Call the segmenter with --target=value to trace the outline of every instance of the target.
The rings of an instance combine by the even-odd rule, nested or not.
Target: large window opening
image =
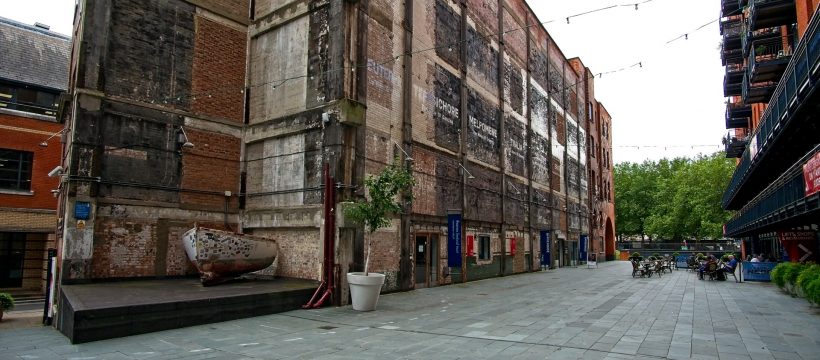
[[[27,191],[31,191],[31,173],[32,169],[33,153],[29,152],[0,148],[0,190]]]

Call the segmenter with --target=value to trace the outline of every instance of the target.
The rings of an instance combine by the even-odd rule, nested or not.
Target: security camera
[[[58,165],[48,173],[49,178],[50,177],[53,177],[61,175],[64,169],[60,166]]]

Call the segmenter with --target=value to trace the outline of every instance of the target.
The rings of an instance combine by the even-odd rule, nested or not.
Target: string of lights
[[[471,39],[463,40],[455,40],[445,44],[433,46],[393,55],[380,61],[369,61],[365,63],[358,63],[333,69],[272,79],[254,84],[248,85],[247,90],[268,86],[275,89],[290,81],[302,79],[312,79],[343,71],[355,72],[359,69],[366,69],[383,66],[396,61],[403,57],[446,48],[451,50],[455,46],[475,41],[484,40],[501,36],[518,31],[522,31],[537,26],[542,26],[556,21],[556,19],[540,22],[491,34],[480,34]],[[195,100],[199,97],[210,97],[224,93],[238,92],[243,95],[246,90],[245,86],[232,86],[211,88],[207,92],[191,93],[187,95],[179,94],[162,98],[158,101],[165,103],[187,99]],[[624,7],[633,7],[639,11],[639,5],[651,2],[656,0],[646,0],[641,2],[612,5],[586,11],[564,17],[568,21],[572,18],[584,16],[603,11]],[[637,61],[629,65],[616,69],[596,73],[599,78],[605,75],[625,71],[636,67],[643,68],[643,61]],[[715,19],[669,41],[664,46],[681,38],[687,39],[691,33],[698,31],[720,19]]]

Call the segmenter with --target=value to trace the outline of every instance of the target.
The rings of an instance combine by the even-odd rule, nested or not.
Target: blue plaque
[[[460,213],[450,213],[448,216],[448,267],[461,267],[462,263],[462,247],[461,243],[462,233],[461,229],[462,225],[461,223],[462,219]]]
[[[550,232],[547,230],[541,230],[540,233],[540,238],[541,260],[540,265],[545,267],[549,266],[550,260]]]
[[[90,203],[77,201],[74,206],[74,218],[78,220],[88,220],[90,217]]]

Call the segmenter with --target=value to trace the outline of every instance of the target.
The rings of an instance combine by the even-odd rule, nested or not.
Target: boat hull
[[[243,274],[260,270],[270,266],[278,254],[278,247],[275,240],[256,236],[237,234],[231,232],[200,227],[196,227],[184,233],[183,238],[184,247],[187,257],[196,267],[199,272],[202,284],[207,286],[226,281]]]

